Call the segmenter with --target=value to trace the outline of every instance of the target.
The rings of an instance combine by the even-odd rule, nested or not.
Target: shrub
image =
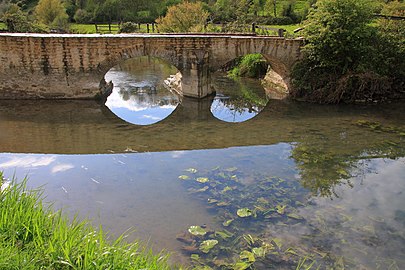
[[[267,68],[267,63],[263,56],[260,54],[248,54],[241,58],[241,59],[236,66],[229,71],[229,76],[234,77],[244,77],[257,78],[262,77],[266,74]]]
[[[122,33],[132,33],[137,31],[138,29],[138,25],[136,23],[132,22],[125,22],[120,25],[119,32]]]

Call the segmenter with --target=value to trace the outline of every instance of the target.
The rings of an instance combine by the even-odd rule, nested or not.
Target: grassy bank
[[[42,203],[42,190],[27,190],[25,179],[20,183],[6,183],[0,171],[0,181],[2,188],[0,195],[0,269],[136,269],[171,269],[167,263],[167,255],[153,255],[151,251],[140,247],[137,243],[129,244],[125,243],[122,237],[112,243],[106,239],[106,235],[101,228],[96,229],[90,225],[88,221],[76,221],[70,222],[60,211],[54,212]]]

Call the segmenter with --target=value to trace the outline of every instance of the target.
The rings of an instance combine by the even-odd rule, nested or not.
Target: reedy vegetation
[[[28,190],[26,186],[26,178],[18,184],[14,179],[6,189],[3,176],[0,171],[0,184],[2,188],[0,195],[0,269],[107,269],[171,269],[167,263],[167,256],[162,254],[153,255],[151,251],[140,247],[137,243],[129,244],[125,243],[123,235],[112,243],[107,238],[101,227],[96,229],[90,225],[88,221],[79,221],[75,218],[71,223],[60,211],[53,211],[42,202],[42,189]]]

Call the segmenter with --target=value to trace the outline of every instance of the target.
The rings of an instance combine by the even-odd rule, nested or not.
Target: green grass
[[[54,212],[42,202],[42,190],[28,190],[26,186],[27,179],[19,183],[13,180],[9,187],[0,192],[0,269],[57,269],[147,269],[151,270],[164,269],[171,269],[167,262],[167,255],[161,254],[153,255],[151,251],[143,248],[136,243],[132,244],[125,243],[122,236],[113,242],[108,241],[101,227],[96,229],[87,221],[79,221],[75,219],[71,222],[59,211]],[[5,182],[0,171],[0,184]]]
[[[293,24],[289,25],[267,25],[263,27],[274,28],[281,28],[286,30],[288,35],[294,35],[294,30],[302,26],[299,24]]]
[[[0,30],[6,30],[7,28],[5,23],[1,22],[0,23]]]
[[[70,31],[74,33],[87,34],[89,34],[96,33],[96,29],[94,24],[72,24],[74,23],[70,24]]]
[[[71,24],[70,25],[70,30],[72,33],[87,34],[92,34],[97,33],[96,30],[95,25],[93,24],[79,24],[73,23]],[[141,33],[147,33],[147,25],[145,24],[141,24],[141,26],[138,32]],[[112,33],[115,34],[119,32],[115,30],[118,28],[114,27]],[[101,26],[108,27],[108,24],[101,24]],[[152,30],[152,26],[150,24],[149,28],[151,32]],[[104,28],[105,30],[107,29],[105,28]]]

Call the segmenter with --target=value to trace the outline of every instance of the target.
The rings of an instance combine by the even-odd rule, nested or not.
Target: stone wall
[[[290,67],[300,56],[300,51],[303,41],[268,37],[260,37],[205,35],[194,36],[190,35],[57,35],[35,34],[15,34],[1,33],[0,41],[0,99],[44,98],[51,99],[92,98],[101,93],[100,87],[105,86],[104,75],[109,69],[125,59],[140,56],[147,55],[163,58],[178,68],[182,75],[183,95],[194,97],[203,97],[210,94],[209,81],[209,72],[216,69],[235,58],[250,53],[262,53],[270,62],[274,70],[284,78],[288,79]]]

